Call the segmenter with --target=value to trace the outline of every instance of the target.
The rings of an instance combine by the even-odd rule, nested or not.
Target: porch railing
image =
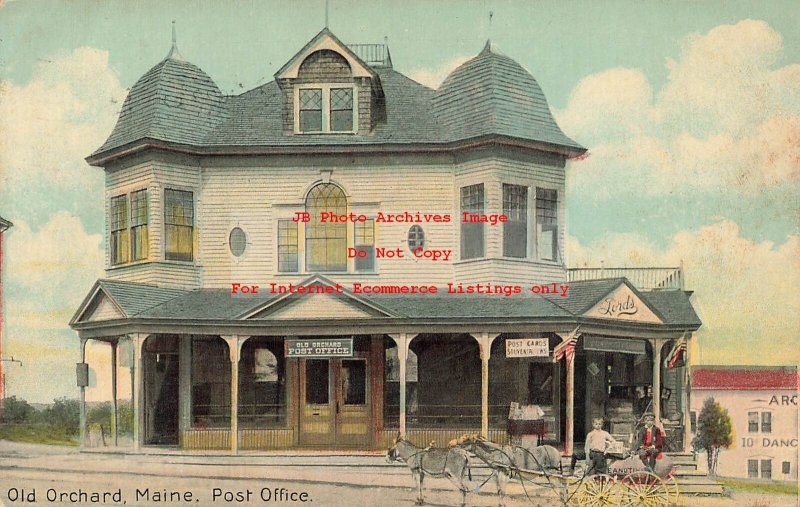
[[[372,66],[389,66],[389,59],[388,46],[385,44],[348,44],[347,47],[366,63]]]
[[[637,288],[641,290],[670,289],[675,290],[684,290],[684,280],[682,267],[652,267],[630,268],[614,268],[600,267],[598,268],[571,268],[567,270],[569,282],[573,282],[611,278],[618,278],[625,277]]]

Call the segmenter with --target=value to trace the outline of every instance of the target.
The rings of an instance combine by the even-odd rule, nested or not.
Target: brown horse
[[[403,438],[398,434],[393,447],[388,450],[386,458],[388,462],[400,461],[405,462],[410,469],[417,488],[417,496],[416,505],[424,505],[423,492],[423,483],[425,476],[449,479],[462,493],[462,507],[466,506],[466,494],[470,489],[465,483],[465,478],[469,473],[469,455],[467,451],[461,448],[437,448],[431,447],[419,448]]]

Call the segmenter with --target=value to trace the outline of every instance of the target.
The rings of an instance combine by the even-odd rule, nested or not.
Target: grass
[[[727,488],[737,491],[758,494],[770,494],[791,495],[796,496],[798,491],[796,484],[789,482],[757,481],[753,481],[733,479],[726,479],[716,478],[717,481],[721,483]]]
[[[64,429],[45,424],[35,423],[33,424],[0,424],[0,440],[5,440],[18,442],[31,443],[54,445],[77,446],[78,443],[75,437],[66,433]]]

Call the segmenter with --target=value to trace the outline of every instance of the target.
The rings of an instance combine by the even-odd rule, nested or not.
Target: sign
[[[347,357],[353,357],[353,338],[315,339],[311,338],[309,339],[286,339],[285,344],[286,358],[324,358]]]
[[[635,322],[662,323],[662,321],[632,289],[625,284],[622,283],[593,306],[584,316],[593,318],[617,320],[623,320]]]
[[[535,357],[549,357],[549,344],[547,338],[525,338],[521,339],[506,339],[506,358]]]
[[[646,346],[645,341],[637,339],[628,339],[607,337],[584,335],[584,349],[593,351],[619,353],[635,354],[642,355],[646,354]]]

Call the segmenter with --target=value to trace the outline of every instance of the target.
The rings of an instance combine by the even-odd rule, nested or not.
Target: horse
[[[500,445],[487,440],[480,435],[466,435],[450,441],[449,445],[461,447],[467,449],[489,466],[492,470],[500,500],[499,507],[504,506],[505,488],[510,478],[520,469],[546,472],[552,469],[561,470],[561,460],[559,451],[551,446],[539,446],[529,449],[521,446],[509,445]]]
[[[419,448],[398,434],[393,447],[387,451],[386,458],[388,462],[403,461],[409,467],[417,487],[417,505],[423,505],[423,481],[426,475],[433,477],[449,479],[460,491],[462,495],[462,507],[466,506],[466,494],[470,489],[465,483],[465,476],[470,474],[469,463],[469,453],[464,449],[456,447],[446,448],[435,448],[430,446],[426,448]]]

